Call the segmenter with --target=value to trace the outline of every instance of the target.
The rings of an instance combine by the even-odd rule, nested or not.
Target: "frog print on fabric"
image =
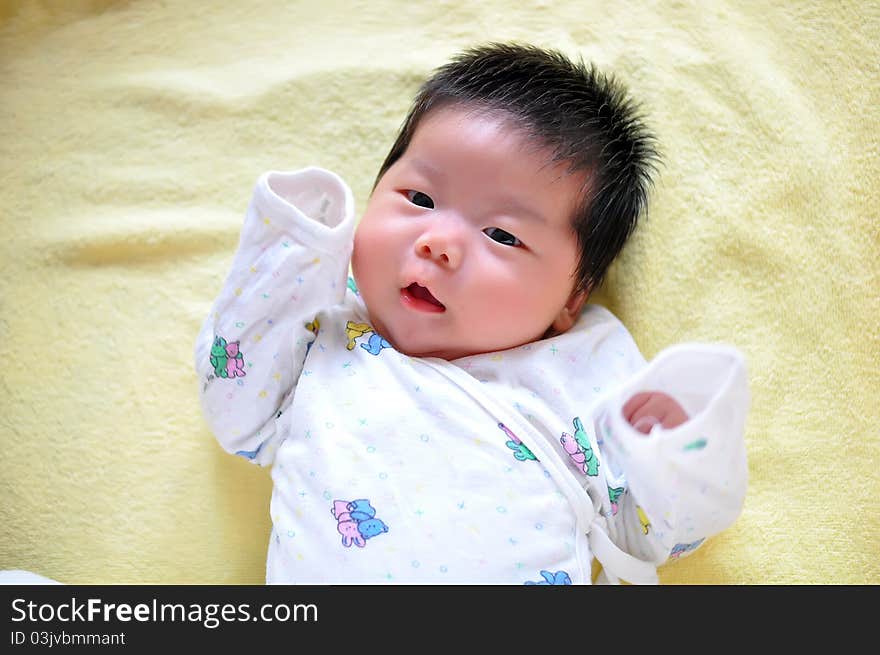
[[[613,488],[609,486],[607,487],[611,506],[611,515],[614,516],[618,513],[618,500],[625,490],[625,487],[619,487]]]
[[[520,461],[534,460],[537,461],[536,457],[526,445],[508,428],[504,424],[499,422],[497,425],[509,438],[505,445],[512,450],[515,458]]]
[[[214,369],[215,376],[219,378],[228,378],[243,377],[247,374],[244,369],[243,356],[239,349],[239,342],[237,341],[228,343],[222,336],[215,335],[210,354],[210,362]]]
[[[587,476],[598,476],[599,463],[590,445],[588,436],[579,417],[572,419],[575,430],[574,436],[564,432],[560,440],[566,452],[578,468]]]

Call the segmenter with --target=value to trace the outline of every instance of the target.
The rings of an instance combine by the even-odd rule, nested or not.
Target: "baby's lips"
[[[407,291],[414,297],[444,309],[446,307],[432,294],[428,288],[414,282],[407,287]]]

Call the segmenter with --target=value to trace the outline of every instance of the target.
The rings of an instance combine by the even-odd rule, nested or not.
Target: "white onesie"
[[[656,565],[689,552],[736,520],[744,500],[747,472],[743,433],[749,398],[743,357],[730,346],[697,344],[673,345],[647,364],[624,326],[605,308],[589,304],[568,333],[511,349],[448,361],[404,356],[373,330],[348,269],[355,223],[351,191],[336,174],[312,167],[293,173],[268,172],[258,179],[229,276],[197,338],[195,358],[204,415],[222,447],[272,470],[271,532],[266,582],[320,584],[435,583],[590,584],[593,556],[602,564],[604,581],[656,582]],[[682,405],[691,419],[677,429],[639,433],[622,418],[621,407],[636,391],[666,391]]]

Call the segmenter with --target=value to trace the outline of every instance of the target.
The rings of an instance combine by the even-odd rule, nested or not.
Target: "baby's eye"
[[[434,202],[431,197],[424,193],[423,192],[410,190],[405,193],[407,198],[412,204],[429,209],[434,209]]]
[[[503,245],[511,246],[515,247],[523,245],[519,239],[513,235],[499,228],[491,227],[483,230],[484,233],[491,239]]]

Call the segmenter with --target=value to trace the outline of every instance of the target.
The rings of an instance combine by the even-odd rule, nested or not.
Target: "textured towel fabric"
[[[668,3],[536,2],[514,7],[508,2],[212,2],[209,10],[198,3],[96,0],[58,3],[13,1],[0,6],[0,347],[2,402],[0,417],[0,569],[25,569],[66,583],[259,583],[263,580],[270,486],[267,473],[221,451],[201,419],[191,362],[192,342],[231,261],[253,181],[261,171],[319,165],[336,171],[352,185],[359,211],[420,79],[462,47],[488,40],[525,40],[589,59],[629,84],[658,133],[665,156],[652,210],[593,300],[606,305],[625,322],[648,358],[677,341],[721,341],[736,344],[748,357],[752,405],[747,427],[750,485],[741,519],[696,554],[660,569],[661,583],[878,583],[880,403],[880,183],[880,8],[872,3]]]

